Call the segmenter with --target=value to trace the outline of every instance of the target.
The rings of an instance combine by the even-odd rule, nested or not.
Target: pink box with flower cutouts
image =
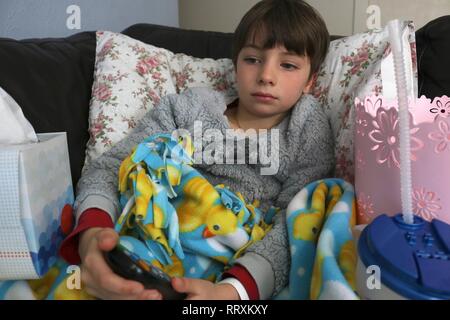
[[[388,100],[380,96],[371,96],[361,100],[355,99],[356,114],[355,133],[355,186],[357,198],[358,224],[365,224],[370,222],[377,216],[384,213],[394,215],[402,211],[400,191],[400,164],[399,125],[397,102]],[[412,197],[413,213],[420,216],[429,221],[436,218],[450,224],[450,98],[446,96],[429,99],[423,96],[409,105],[410,119],[410,141],[412,184]]]

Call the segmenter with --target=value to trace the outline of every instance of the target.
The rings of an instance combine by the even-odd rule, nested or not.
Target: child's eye
[[[250,64],[255,64],[260,62],[261,61],[257,58],[253,57],[247,57],[243,59],[245,60],[244,61]]]
[[[287,70],[295,70],[299,68],[295,65],[290,63],[283,63],[282,62],[281,67]]]

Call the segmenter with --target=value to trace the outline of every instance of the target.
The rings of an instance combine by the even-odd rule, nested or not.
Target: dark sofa
[[[79,33],[65,38],[57,38],[17,40],[0,38],[0,86],[12,96],[22,108],[25,116],[30,122],[37,133],[67,131],[72,179],[75,186],[80,176],[85,157],[86,144],[89,138],[88,129],[88,119],[94,68],[96,42],[95,31]],[[224,58],[230,56],[231,48],[232,34],[212,32],[181,30],[177,28],[146,24],[136,24],[126,29],[122,33],[146,43],[165,48],[177,53],[181,52],[198,57]]]
[[[31,123],[37,133],[63,131],[67,132],[72,179],[75,186],[80,176],[85,156],[85,147],[88,140],[88,118],[94,67],[96,39],[94,31],[79,33],[66,38],[57,38],[18,40],[0,38],[0,86],[14,98],[22,108],[25,116]],[[450,51],[450,15],[431,22],[417,32],[417,46],[419,69],[419,94],[431,97],[445,94],[450,96],[450,66],[448,58]],[[177,28],[146,24],[137,24],[125,29],[122,33],[146,43],[165,48],[177,53],[185,53],[196,57],[229,58],[231,53],[232,34],[213,32],[185,30]],[[444,68],[440,67],[441,62]]]

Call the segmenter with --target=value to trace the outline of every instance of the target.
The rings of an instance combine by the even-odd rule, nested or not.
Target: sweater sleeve
[[[267,299],[277,294],[288,285],[290,268],[290,249],[286,221],[286,209],[291,199],[306,185],[316,180],[330,176],[334,167],[334,141],[332,133],[327,117],[319,106],[314,112],[309,112],[303,123],[299,144],[299,152],[294,159],[293,164],[278,196],[274,204],[282,210],[276,215],[273,227],[262,240],[257,242],[248,248],[245,255],[235,261],[247,269],[256,282],[261,299]]]
[[[87,209],[95,207],[106,212],[110,215],[113,222],[115,221],[119,213],[118,186],[118,173],[121,162],[128,156],[134,146],[141,142],[144,138],[157,133],[167,133],[172,134],[176,129],[185,127],[195,116],[198,111],[202,106],[198,103],[191,102],[193,93],[190,91],[182,95],[173,94],[165,96],[157,106],[146,114],[140,121],[134,130],[125,138],[116,144],[109,150],[91,162],[84,168],[83,173],[77,185],[77,197],[74,205],[75,209],[75,214],[77,222],[82,212]]]

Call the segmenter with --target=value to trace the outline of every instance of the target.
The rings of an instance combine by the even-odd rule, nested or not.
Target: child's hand
[[[225,284],[216,284],[206,280],[187,278],[172,278],[172,285],[175,290],[179,292],[188,294],[187,300],[239,300],[240,298],[238,293],[232,285],[224,283]]]
[[[103,299],[161,299],[161,294],[155,290],[145,290],[143,285],[138,282],[124,279],[115,274],[109,267],[104,258],[104,253],[113,249],[116,245],[119,238],[117,233],[112,228],[92,228],[83,232],[80,237],[79,248],[79,252],[82,263],[81,266],[81,279],[86,291],[91,295]]]

